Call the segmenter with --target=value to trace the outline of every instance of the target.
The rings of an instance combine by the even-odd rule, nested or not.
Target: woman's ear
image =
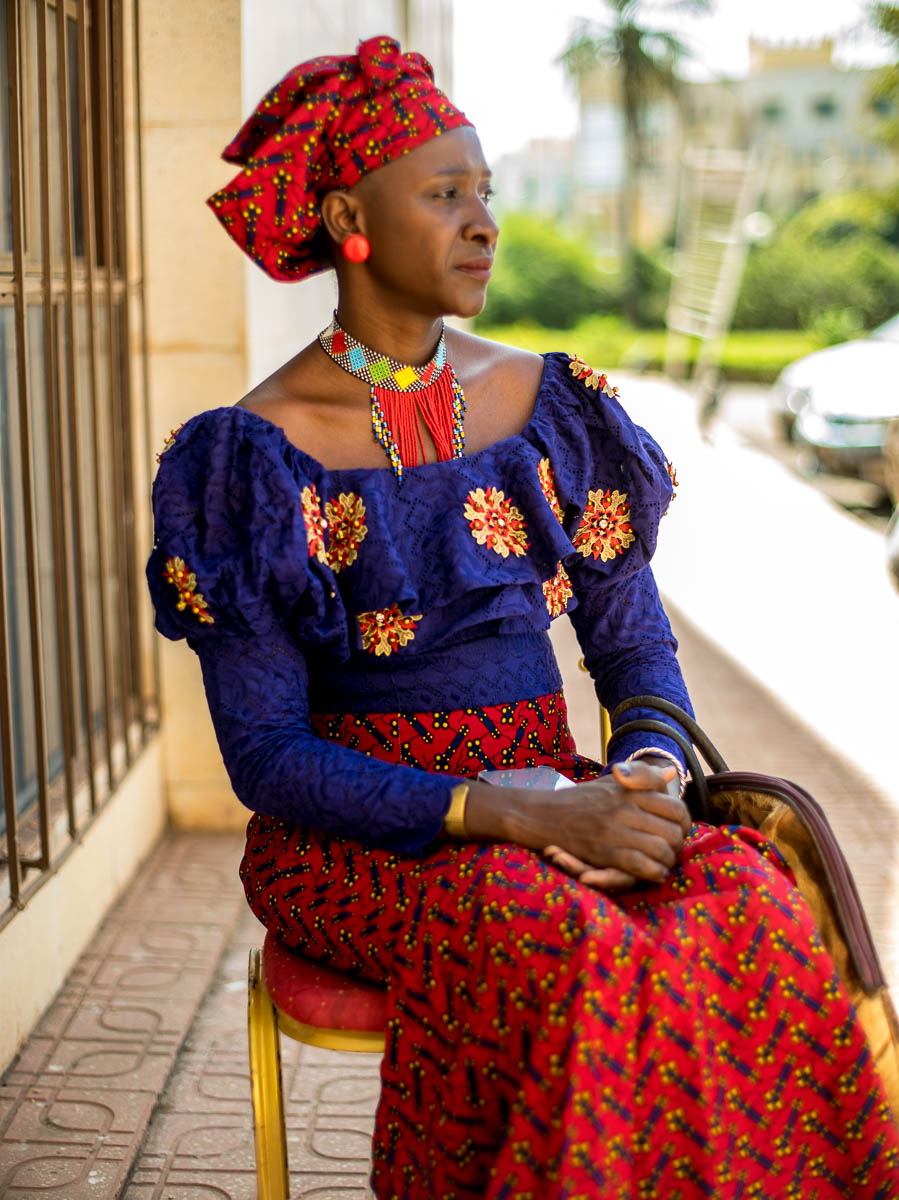
[[[330,239],[340,245],[352,234],[365,232],[359,202],[351,193],[341,190],[334,190],[325,194],[320,203],[323,225]]]

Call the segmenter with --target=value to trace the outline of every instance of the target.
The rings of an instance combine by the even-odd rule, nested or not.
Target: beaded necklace
[[[322,349],[344,370],[369,384],[372,428],[376,439],[386,452],[396,478],[401,484],[404,468],[426,461],[420,423],[424,423],[433,441],[439,461],[461,457],[464,453],[465,437],[463,423],[466,404],[463,392],[452,367],[446,360],[445,332],[443,328],[434,354],[427,364],[418,368],[403,364],[364,345],[342,328],[335,312],[331,324],[318,335]]]

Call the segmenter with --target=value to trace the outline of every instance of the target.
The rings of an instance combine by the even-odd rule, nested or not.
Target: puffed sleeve
[[[569,612],[600,702],[611,713],[622,700],[638,695],[658,695],[693,712],[676,655],[677,644],[661,602],[649,562],[654,552],[660,523],[673,498],[672,471],[662,451],[649,434],[631,421],[606,377],[572,356],[556,355],[546,369],[551,385],[557,387],[552,462],[560,502],[564,507],[564,524],[577,553],[565,561],[576,602]],[[683,762],[683,755],[673,740],[657,734],[626,734],[611,744],[609,762],[620,761],[638,749],[652,745],[667,750]],[[640,717],[648,717],[676,727],[676,723],[659,712],[641,709],[628,712],[616,725]]]
[[[244,410],[232,408],[201,414],[182,428],[162,457],[153,490],[155,544],[146,569],[159,632],[172,639],[185,638],[200,658],[206,694],[221,753],[236,795],[249,809],[409,854],[419,854],[440,833],[452,789],[459,779],[383,762],[321,738],[310,726],[307,690],[306,650],[324,647],[338,662],[348,654],[348,620],[320,542],[320,519],[314,481],[299,471],[279,430]]]

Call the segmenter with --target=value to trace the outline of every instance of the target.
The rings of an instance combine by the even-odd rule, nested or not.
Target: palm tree
[[[639,172],[644,156],[644,123],[648,103],[661,92],[671,95],[680,106],[682,87],[675,68],[690,53],[683,42],[669,30],[647,27],[650,6],[657,13],[661,5],[640,0],[602,0],[606,10],[605,20],[598,24],[581,22],[560,57],[563,65],[579,87],[588,73],[597,68],[608,68],[617,71],[625,130],[625,167],[621,198],[620,227],[625,283],[623,305],[627,315],[632,316],[635,296],[631,265],[634,248],[634,216],[637,205]],[[701,13],[710,11],[713,0],[673,0],[662,7],[674,11]]]

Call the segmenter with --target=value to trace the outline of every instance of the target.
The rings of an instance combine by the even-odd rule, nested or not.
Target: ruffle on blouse
[[[564,568],[578,562],[596,573],[596,584],[621,582],[646,566],[655,548],[658,523],[672,498],[672,483],[664,456],[650,435],[632,423],[601,376],[575,377],[582,366],[563,354],[549,354],[532,417],[523,432],[461,459],[408,469],[400,486],[389,469],[328,470],[289,443],[280,429],[239,406],[204,412],[186,424],[163,455],[153,491],[157,540],[147,569],[160,632],[171,638],[208,636],[218,629],[266,632],[276,614],[300,639],[342,662],[354,651],[413,652],[496,633],[516,634],[547,629],[551,617],[572,609],[577,601],[564,582]],[[385,624],[395,640],[380,637]]]

